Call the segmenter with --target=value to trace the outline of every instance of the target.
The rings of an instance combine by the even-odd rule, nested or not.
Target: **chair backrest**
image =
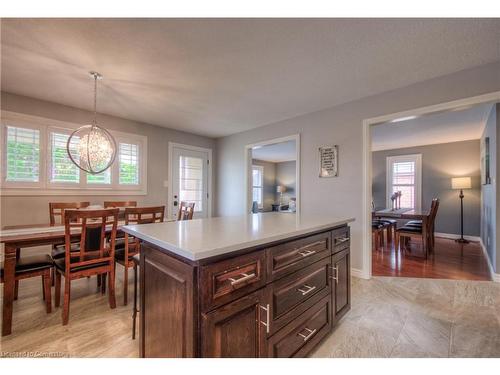
[[[431,205],[430,216],[429,224],[431,228],[434,226],[435,218],[436,218],[440,202],[438,198],[434,198],[432,201]]]
[[[66,271],[70,273],[72,268],[99,263],[107,262],[111,265],[114,261],[115,243],[119,208],[111,209],[87,210],[66,209],[64,213],[65,233]],[[73,231],[80,229],[80,247],[78,251],[72,251],[71,246],[71,236]],[[106,245],[106,241],[107,233],[109,236],[109,246]]]
[[[125,208],[125,224],[143,224],[159,222],[164,222],[164,216],[165,206],[156,206],[154,207],[129,207]]]
[[[50,225],[55,227],[56,223],[56,216],[60,216],[59,224],[64,225],[64,211],[67,209],[76,209],[85,208],[89,206],[91,202],[50,202],[49,207]]]
[[[136,207],[137,205],[137,201],[105,201],[104,204],[104,208],[119,208],[132,207]]]
[[[177,220],[192,220],[194,212],[195,203],[194,202],[190,203],[182,201],[181,200],[178,213]]]

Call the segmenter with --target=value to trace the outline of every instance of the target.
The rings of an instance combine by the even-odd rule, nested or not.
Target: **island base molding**
[[[146,241],[141,242],[140,281],[141,288],[140,307],[140,327],[139,340],[141,357],[305,357],[330,333],[337,322],[350,308],[350,233],[347,224],[331,229],[241,251],[211,260],[193,262],[179,257]]]

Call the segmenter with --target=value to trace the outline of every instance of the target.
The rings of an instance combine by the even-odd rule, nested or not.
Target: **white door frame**
[[[171,202],[173,201],[173,196],[172,192],[173,188],[173,173],[172,169],[173,155],[173,148],[177,147],[182,148],[187,150],[196,151],[207,152],[208,156],[208,172],[207,181],[208,203],[208,210],[207,217],[212,217],[212,164],[213,166],[212,157],[212,149],[178,143],[172,142],[168,142],[168,173],[167,210],[167,217],[171,218],[173,213],[172,208]]]
[[[490,93],[471,97],[419,108],[366,119],[362,121],[363,141],[363,180],[362,184],[363,190],[363,198],[362,202],[363,206],[362,224],[363,242],[362,240],[363,260],[362,277],[368,279],[372,277],[372,247],[371,224],[372,169],[371,156],[371,126],[393,120],[410,116],[420,116],[428,114],[437,113],[450,110],[489,102],[495,102],[500,101],[500,91]]]
[[[250,191],[250,184],[252,173],[252,163],[251,152],[253,147],[262,146],[273,144],[289,141],[295,141],[296,147],[296,156],[295,154],[296,162],[296,213],[300,215],[300,205],[301,207],[300,193],[300,134],[295,134],[293,135],[267,140],[251,144],[245,145],[244,153],[246,172],[244,178],[244,187],[245,191],[244,198],[244,204],[245,210],[244,214],[248,214],[250,212],[252,205],[252,195]]]

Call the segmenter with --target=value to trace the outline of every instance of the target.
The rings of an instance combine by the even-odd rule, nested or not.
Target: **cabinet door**
[[[270,312],[268,293],[266,289],[262,289],[240,298],[228,304],[202,315],[202,357],[238,358],[265,357],[267,353],[266,344],[267,327],[270,320],[269,310]]]
[[[334,322],[341,318],[350,308],[350,253],[349,249],[346,249],[332,256],[332,279],[334,280],[332,297],[333,299],[333,320]]]
[[[194,272],[192,267],[169,256],[159,250],[155,250],[151,245],[143,244],[141,248],[141,265],[140,269],[141,283],[140,340],[140,357],[167,357],[174,358],[195,356],[194,305],[193,294]]]

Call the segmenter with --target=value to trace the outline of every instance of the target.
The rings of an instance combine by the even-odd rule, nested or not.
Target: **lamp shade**
[[[282,185],[278,185],[276,188],[276,192],[280,193],[284,193],[286,191],[286,187]]]
[[[470,189],[471,187],[471,177],[459,177],[455,178],[452,178],[451,181],[452,185],[452,189]]]

